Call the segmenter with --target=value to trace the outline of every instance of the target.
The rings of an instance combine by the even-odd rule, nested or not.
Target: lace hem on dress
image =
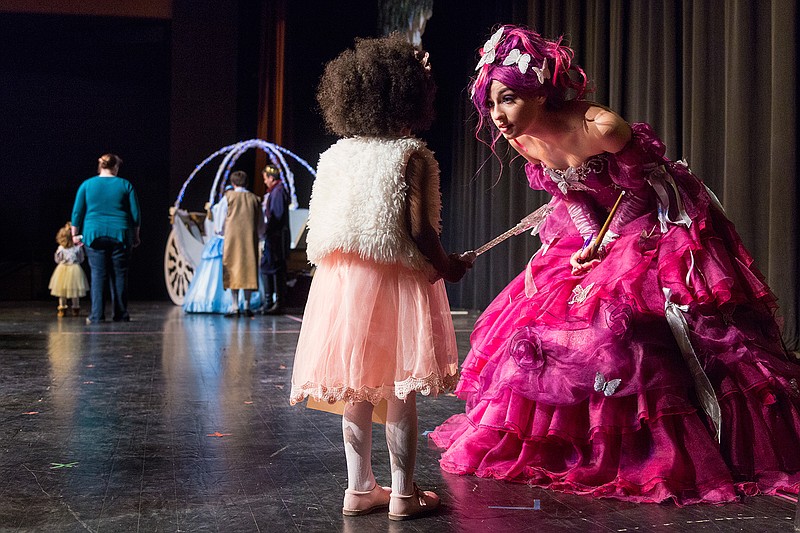
[[[404,401],[411,392],[418,392],[425,396],[454,390],[459,380],[459,374],[440,376],[433,373],[426,377],[420,378],[412,376],[393,385],[387,385],[376,387],[363,387],[359,389],[344,386],[336,387],[327,387],[321,384],[309,382],[299,387],[294,387],[291,392],[290,403],[294,405],[301,402],[309,396],[318,401],[333,403],[340,401],[346,401],[352,403],[366,401],[376,405],[383,399],[395,397]]]

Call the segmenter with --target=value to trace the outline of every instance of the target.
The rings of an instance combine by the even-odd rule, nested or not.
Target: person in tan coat
[[[230,180],[234,188],[226,192],[221,202],[225,202],[225,221],[223,227],[225,242],[223,253],[223,285],[226,290],[231,290],[233,303],[231,308],[224,316],[233,317],[242,314],[249,317],[254,316],[250,306],[250,297],[253,291],[258,290],[259,262],[258,241],[264,225],[260,202],[257,196],[245,188],[248,178],[247,173],[243,171],[236,171],[231,174]],[[240,305],[239,299],[240,289],[243,297]]]

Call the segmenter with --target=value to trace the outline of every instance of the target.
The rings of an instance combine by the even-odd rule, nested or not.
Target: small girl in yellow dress
[[[71,232],[71,223],[67,222],[56,234],[56,241],[59,245],[54,255],[57,265],[52,275],[48,286],[52,295],[59,298],[57,310],[58,317],[64,317],[68,306],[68,299],[71,299],[71,311],[73,316],[80,316],[80,298],[86,295],[88,287],[87,279],[81,265],[85,258],[85,253],[83,249],[83,243],[73,244]]]

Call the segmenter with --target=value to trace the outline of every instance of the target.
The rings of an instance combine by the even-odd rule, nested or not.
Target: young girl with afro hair
[[[428,395],[451,389],[458,380],[457,347],[443,280],[460,281],[472,262],[446,253],[441,244],[439,168],[430,149],[411,133],[422,130],[432,123],[435,88],[427,56],[397,36],[357,40],[353,49],[347,50],[326,65],[317,96],[327,127],[342,138],[321,155],[311,197],[307,243],[308,259],[317,266],[305,311],[293,369],[291,403],[295,404],[309,396],[325,403],[345,402],[342,423],[348,478],[342,513],[353,517],[388,506],[390,520],[405,520],[436,509],[440,500],[434,492],[420,490],[413,481],[417,438],[416,393]],[[387,403],[386,436],[391,465],[391,489],[377,484],[370,464],[373,407],[384,399]]]

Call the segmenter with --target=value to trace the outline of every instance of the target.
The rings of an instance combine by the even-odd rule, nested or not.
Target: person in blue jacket
[[[263,206],[265,224],[264,245],[261,261],[261,275],[264,282],[266,297],[266,302],[262,309],[262,314],[282,314],[285,303],[285,298],[287,275],[287,259],[290,248],[289,208],[291,200],[289,194],[280,177],[280,170],[275,165],[268,165],[262,170],[262,175],[267,191],[264,197]]]
[[[77,191],[72,213],[72,227],[73,243],[84,241],[91,273],[90,291],[91,295],[91,311],[85,322],[89,324],[105,321],[105,308],[104,292],[107,284],[110,290],[114,321],[129,321],[130,317],[127,309],[128,299],[128,273],[132,248],[140,245],[140,229],[141,219],[139,202],[132,184],[127,180],[117,176],[122,160],[116,154],[107,153],[98,158],[98,175],[85,180]]]

